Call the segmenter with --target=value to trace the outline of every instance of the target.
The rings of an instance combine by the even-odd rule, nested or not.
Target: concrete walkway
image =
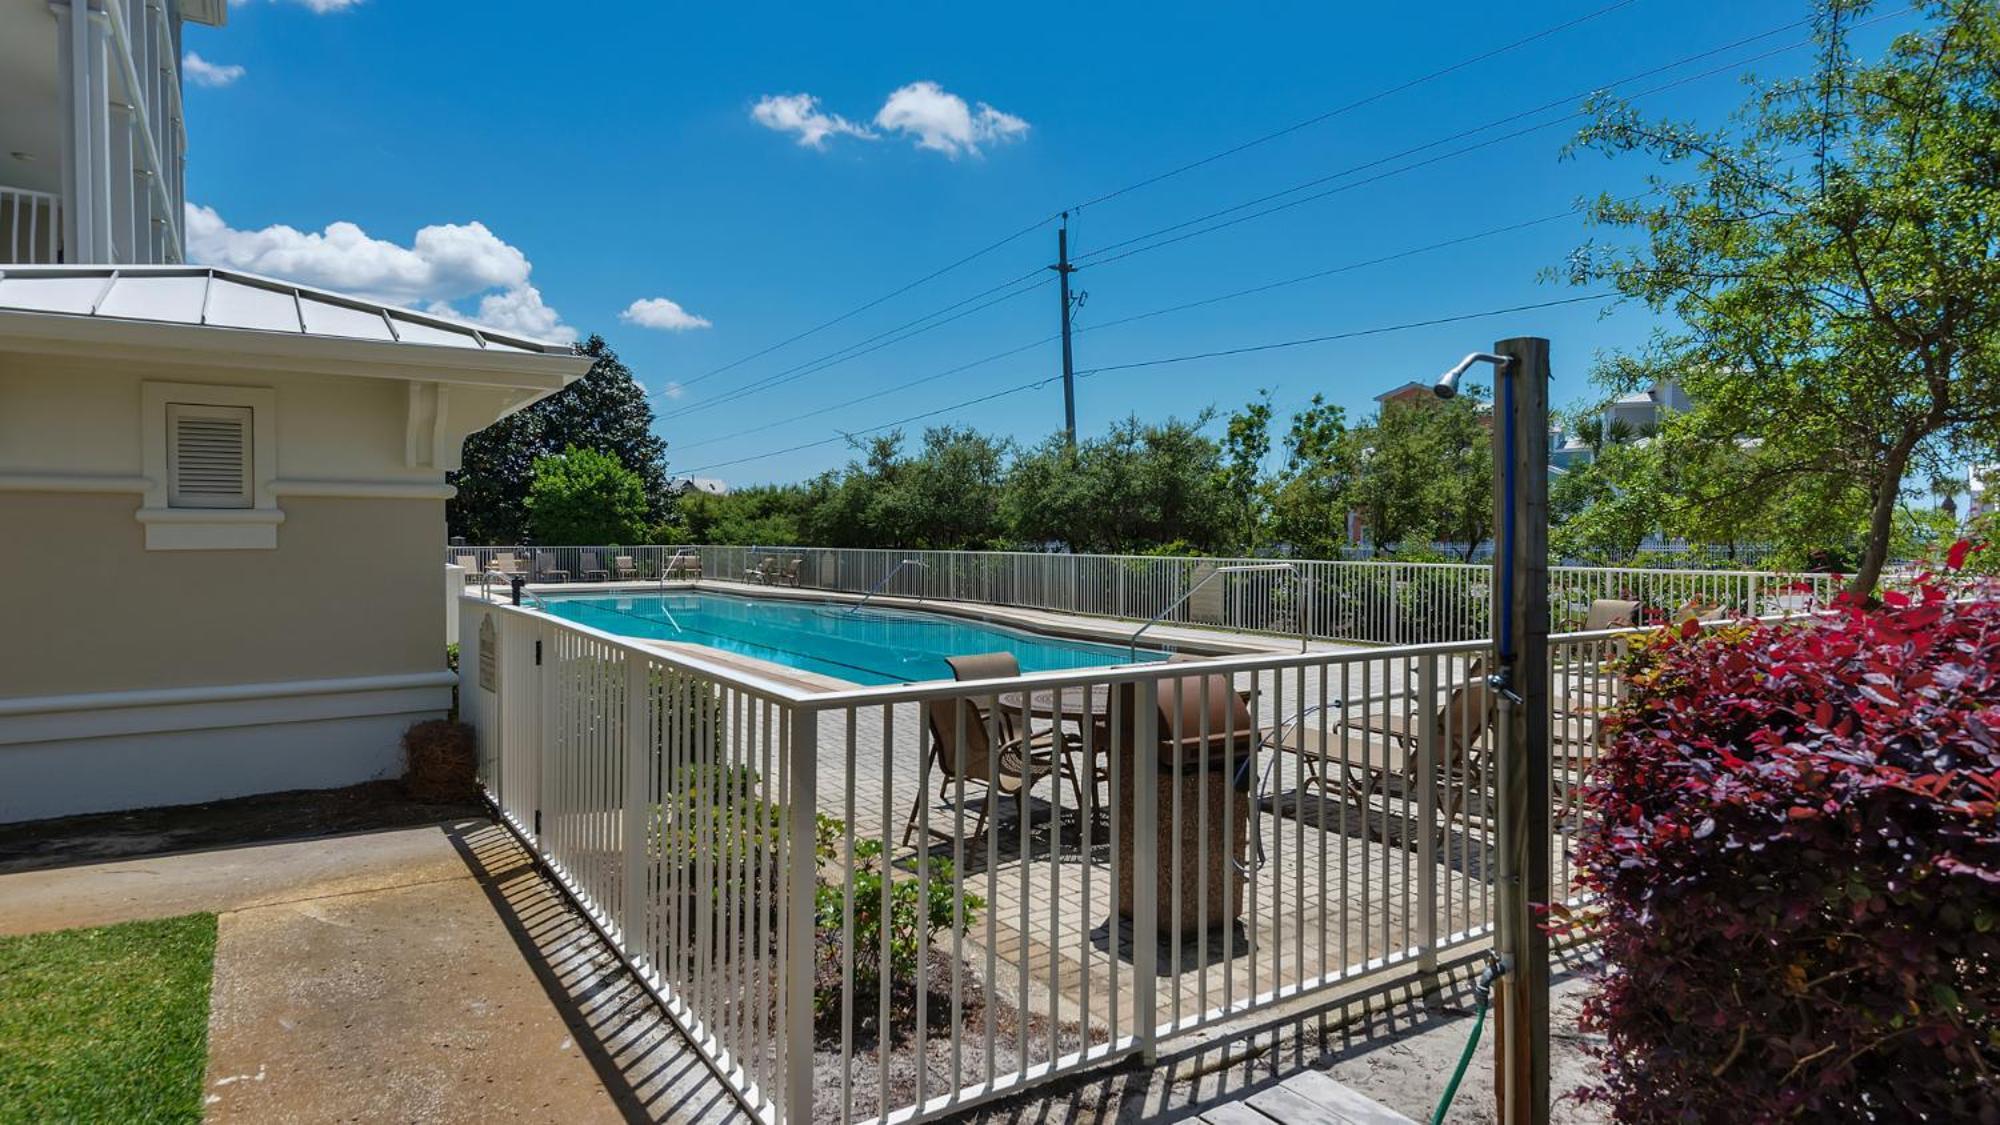
[[[485,821],[468,821],[420,828],[0,874],[0,932],[28,932],[205,911],[219,914],[207,1084],[209,1120],[266,1122],[510,1120],[748,1122],[593,934],[535,872],[507,834]]]

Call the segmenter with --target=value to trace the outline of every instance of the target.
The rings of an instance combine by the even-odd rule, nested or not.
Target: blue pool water
[[[901,683],[953,678],[945,656],[1002,651],[1013,652],[1025,672],[1098,667],[1131,662],[1127,647],[1055,638],[951,616],[869,606],[852,613],[849,605],[734,596],[709,592],[547,597],[549,613],[616,635],[695,643],[865,685]],[[1136,655],[1141,662],[1163,659],[1167,653],[1141,648]]]

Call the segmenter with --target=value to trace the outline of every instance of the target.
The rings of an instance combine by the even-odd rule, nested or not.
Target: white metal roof
[[[469,349],[491,352],[571,356],[569,345],[551,343],[247,273],[211,267],[75,265],[0,267],[0,311],[172,324],[408,345]]]

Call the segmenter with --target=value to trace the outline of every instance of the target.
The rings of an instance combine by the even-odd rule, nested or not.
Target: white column
[[[143,194],[147,189],[134,162],[134,111],[130,105],[119,103],[108,106],[108,199],[111,220],[106,241],[112,260],[119,262],[145,261],[146,233],[142,228],[146,211]]]

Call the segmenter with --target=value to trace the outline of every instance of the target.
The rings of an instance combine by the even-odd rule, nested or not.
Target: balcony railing
[[[63,261],[62,214],[60,198],[55,194],[0,185],[0,264],[56,264]]]

